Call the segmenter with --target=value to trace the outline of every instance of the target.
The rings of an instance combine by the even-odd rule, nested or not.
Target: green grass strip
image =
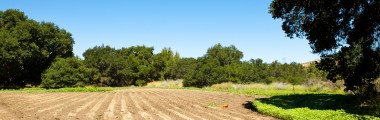
[[[284,109],[280,108],[273,105],[263,103],[256,99],[253,103],[256,108],[258,112],[271,116],[287,120],[354,120],[363,119],[376,120],[380,120],[380,118],[372,116],[364,115],[351,114],[347,113],[343,110],[312,110],[308,108],[304,108]]]
[[[13,89],[8,89],[0,90],[0,91],[5,92],[105,92],[115,90],[121,88],[104,87],[84,87],[80,88],[65,88],[53,89],[37,88],[29,88]]]
[[[282,104],[286,104],[281,107],[279,107],[279,105],[268,104],[259,99],[260,100],[254,100],[253,103],[254,109],[263,114],[287,120],[356,120],[360,119],[360,120],[364,119],[373,120],[380,120],[380,118],[368,115],[349,113],[343,109],[339,109],[335,110],[319,108],[320,109],[310,109],[310,108],[306,106],[302,107],[295,107],[291,105],[287,104],[287,101],[282,101],[285,103],[279,103]],[[335,105],[329,105],[332,107],[339,107],[339,105],[333,106]],[[345,104],[345,106],[350,106],[349,104]],[[311,101],[309,104],[313,104]],[[314,105],[310,105],[311,107]],[[324,106],[322,105],[322,107],[326,107]],[[291,106],[293,107],[288,107]],[[281,108],[284,107],[286,108]]]

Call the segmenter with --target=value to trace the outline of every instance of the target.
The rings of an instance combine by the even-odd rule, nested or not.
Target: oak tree
[[[370,96],[378,94],[373,81],[379,77],[380,69],[380,0],[275,0],[271,3],[269,11],[275,19],[282,19],[283,21],[282,28],[285,32],[287,36],[293,38],[294,36],[307,39],[314,53],[320,54],[321,60],[318,65],[320,69],[328,71],[328,78],[334,81],[341,79],[345,81],[346,90],[354,91],[361,94]]]
[[[58,57],[64,58],[73,56],[73,47],[74,41],[70,33],[54,24],[49,22],[38,22],[28,18],[22,11],[11,9],[4,11],[0,11],[0,87],[13,87],[17,86],[22,87],[26,84],[38,85],[41,81],[41,73],[48,68],[54,60]]]

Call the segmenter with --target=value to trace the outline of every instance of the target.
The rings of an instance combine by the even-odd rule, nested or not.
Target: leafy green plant
[[[41,87],[46,88],[53,88],[74,87],[83,87],[88,84],[90,76],[90,69],[86,67],[78,57],[73,57],[69,58],[65,58],[67,59],[59,58],[43,73]]]
[[[146,83],[145,82],[144,80],[138,80],[137,79],[136,84],[141,87],[142,86]]]
[[[253,101],[253,104],[256,110],[261,113],[272,116],[282,119],[290,120],[295,119],[299,120],[314,119],[330,119],[349,120],[354,119],[352,120],[359,119],[380,119],[379,117],[375,117],[372,112],[367,110],[358,108],[354,100],[354,96],[345,95],[329,94],[307,94],[303,95],[288,95],[274,96],[270,98],[264,98]]]

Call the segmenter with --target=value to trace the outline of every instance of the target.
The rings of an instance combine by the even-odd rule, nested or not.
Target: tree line
[[[71,57],[64,59],[59,57],[42,75],[42,80],[41,87],[50,88],[73,87],[82,87],[87,85],[106,86],[128,86],[132,85],[141,86],[149,82],[160,80],[169,80],[183,79],[184,86],[191,87],[203,87],[225,82],[242,83],[242,84],[256,82],[266,83],[277,82],[283,82],[295,84],[302,84],[309,78],[313,77],[322,80],[326,76],[314,67],[304,67],[300,64],[294,62],[290,63],[281,63],[277,61],[270,63],[265,63],[260,59],[252,59],[249,61],[240,61],[244,54],[233,45],[225,47],[220,44],[216,44],[208,49],[207,53],[203,56],[196,59],[192,58],[181,58],[179,53],[174,52],[169,48],[163,48],[160,53],[153,54],[154,47],[138,46],[133,46],[126,48],[116,49],[109,46],[96,46],[87,50],[83,53],[84,61],[77,57]]]
[[[259,82],[267,83],[276,82],[286,82],[294,84],[301,84],[307,79],[309,74],[314,74],[318,79],[322,79],[326,76],[320,75],[315,75],[320,70],[309,71],[299,63],[281,63],[277,61],[270,63],[265,63],[260,59],[252,59],[248,61],[241,61],[243,53],[234,46],[224,46],[217,44],[209,48],[206,54],[198,58],[181,58],[179,53],[173,51],[169,48],[163,48],[160,53],[154,54],[154,47],[134,46],[118,49],[103,45],[90,48],[83,53],[84,60],[74,56],[72,52],[74,41],[70,33],[60,28],[53,23],[45,22],[37,22],[25,16],[23,12],[11,9],[0,12],[0,58],[1,64],[0,71],[0,87],[23,87],[26,85],[40,86],[46,88],[77,87],[82,87],[87,85],[106,86],[116,86],[143,85],[149,82],[158,80],[177,79],[184,79],[184,86],[202,87],[224,82],[242,83]]]
[[[380,93],[376,85],[380,72],[380,47],[379,43],[380,33],[380,1],[374,0],[349,0],[345,1],[337,0],[273,0],[269,8],[269,12],[273,18],[283,20],[282,28],[287,36],[291,38],[295,37],[304,38],[308,40],[313,53],[319,54],[321,58],[320,62],[315,65],[318,69],[312,67],[302,68],[298,63],[283,64],[276,62],[262,64],[261,60],[239,61],[244,55],[233,46],[225,47],[218,45],[214,46],[203,56],[197,59],[191,58],[186,59],[178,57],[169,58],[166,52],[156,56],[150,52],[152,48],[141,46],[116,50],[102,46],[98,49],[108,48],[106,57],[113,57],[117,59],[108,61],[101,58],[91,58],[93,54],[98,54],[95,46],[94,52],[86,51],[84,60],[74,57],[72,51],[73,40],[70,33],[49,22],[37,22],[25,16],[23,12],[11,9],[4,11],[0,11],[0,87],[33,85],[46,84],[55,84],[54,81],[59,81],[63,84],[76,84],[73,86],[82,86],[86,84],[122,85],[141,84],[154,80],[184,78],[184,85],[200,87],[227,81],[239,83],[250,82],[263,82],[286,81],[294,84],[311,77],[326,79],[326,77],[334,82],[338,80],[344,80],[345,91],[353,91],[366,99],[375,99],[370,102],[378,105]],[[68,72],[78,73],[75,77],[67,75],[68,81],[64,79],[58,80],[59,76],[65,76]],[[48,73],[61,68],[60,66],[67,66],[66,72]],[[141,49],[142,55],[136,54]],[[186,67],[177,66],[185,63]],[[170,74],[177,70],[176,74]]]
[[[311,79],[326,80],[326,73],[317,69],[314,64],[309,64],[311,66],[305,67],[301,64],[293,62],[291,63],[281,63],[277,61],[273,61],[272,63],[266,63],[261,59],[252,59],[248,61],[241,61],[244,54],[233,45],[224,47],[220,44],[217,44],[212,47],[208,49],[207,53],[203,56],[198,58],[194,69],[190,69],[189,73],[185,75],[184,82],[183,80],[184,86],[193,86],[197,87],[212,86],[210,85],[226,82],[245,84],[254,82],[259,83],[263,83],[282,82],[294,84],[302,84]]]
[[[335,46],[321,46],[325,42],[311,41],[311,45],[315,46],[315,53],[323,52],[321,62],[311,67],[304,67],[298,63],[281,63],[277,61],[270,63],[265,63],[260,59],[252,59],[248,61],[240,61],[244,54],[234,46],[224,46],[217,44],[209,48],[207,52],[204,56],[197,58],[181,58],[179,53],[175,53],[169,48],[165,48],[158,54],[153,53],[154,47],[138,46],[134,46],[126,48],[116,49],[109,46],[96,46],[87,50],[83,55],[83,60],[73,55],[73,47],[74,41],[70,33],[51,22],[38,22],[28,18],[22,11],[11,9],[4,11],[0,11],[0,88],[19,87],[25,87],[26,85],[39,86],[47,88],[74,87],[89,85],[108,86],[116,86],[143,85],[149,82],[157,80],[176,79],[184,79],[184,86],[190,86],[201,87],[224,82],[244,83],[255,82],[262,82],[266,83],[277,82],[286,82],[294,84],[299,84],[304,82],[309,79],[331,80],[335,81],[340,79],[345,80],[346,90],[368,93],[374,95],[376,91],[373,81],[379,77],[378,66],[373,54],[377,54],[378,48],[375,46],[360,46],[362,42],[355,42],[355,44],[341,47],[341,50],[335,53],[330,51]],[[289,37],[296,35],[312,37],[310,32],[305,29],[298,29],[299,25],[305,25],[306,29],[310,24],[294,23],[288,21],[297,21],[297,14],[282,10],[288,7],[303,7],[294,5],[293,3],[289,6],[282,6],[282,3],[274,1],[271,5],[270,11],[274,18],[281,18],[292,24],[285,24],[284,28],[298,28],[296,29],[285,29]],[[314,26],[313,30],[319,30],[319,25]],[[377,37],[372,36],[367,40],[372,40]],[[290,18],[286,14],[296,16]]]

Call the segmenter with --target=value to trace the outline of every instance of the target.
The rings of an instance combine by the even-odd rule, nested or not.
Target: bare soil
[[[11,92],[0,92],[0,120],[21,119],[81,119],[85,120],[90,119],[99,119],[116,120],[121,119],[125,120],[136,119],[146,119],[157,120],[161,119],[168,120],[177,120],[182,119],[191,120],[224,119],[228,120],[233,119],[237,120],[254,119],[277,119],[262,115],[250,109],[250,102],[256,98],[250,96],[233,94],[218,92],[214,92],[191,90],[163,89],[139,89],[128,89],[109,92],[79,93],[33,93]],[[228,108],[223,108],[224,104],[228,104]]]

